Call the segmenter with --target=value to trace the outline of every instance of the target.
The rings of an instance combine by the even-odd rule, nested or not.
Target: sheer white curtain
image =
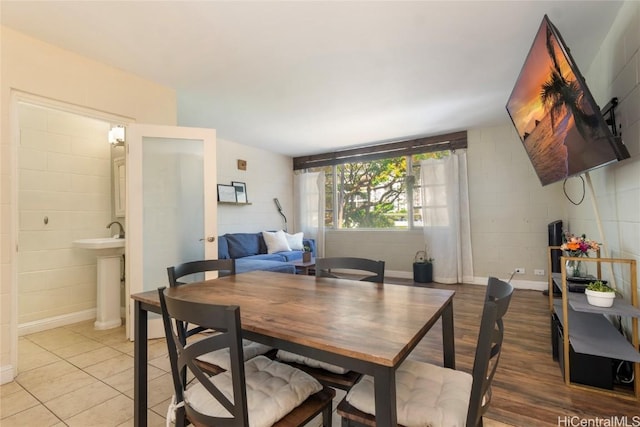
[[[294,222],[295,230],[303,232],[305,237],[314,238],[316,242],[316,256],[320,257],[324,255],[324,215],[325,195],[324,191],[325,181],[324,173],[313,172],[311,173],[302,173],[294,175],[294,203],[295,209]]]
[[[434,258],[434,281],[441,283],[473,283],[473,270],[470,229],[468,188],[466,155],[464,151],[459,150],[442,159],[429,159],[421,161],[422,209],[425,244],[428,250],[428,255]]]

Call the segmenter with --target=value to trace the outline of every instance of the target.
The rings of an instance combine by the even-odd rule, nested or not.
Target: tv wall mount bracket
[[[606,124],[611,127],[611,129],[613,136],[619,139],[621,137],[618,133],[615,116],[615,109],[618,104],[618,98],[614,96],[609,102],[601,111],[602,115],[605,119]]]

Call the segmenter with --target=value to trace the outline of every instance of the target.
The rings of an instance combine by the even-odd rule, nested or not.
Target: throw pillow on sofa
[[[285,232],[285,234],[290,250],[304,250],[303,239],[303,232],[299,232],[294,234],[290,234]]]
[[[286,251],[291,251],[284,230],[280,230],[275,232],[262,231],[263,238],[267,247],[267,251],[269,254]]]

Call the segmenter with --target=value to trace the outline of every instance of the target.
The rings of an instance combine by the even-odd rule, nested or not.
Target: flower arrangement
[[[571,257],[587,257],[589,251],[595,251],[599,249],[600,245],[595,241],[587,239],[585,234],[577,236],[567,232],[564,232],[563,237],[563,242],[560,249],[566,252]],[[584,277],[587,275],[586,266],[582,261],[568,260],[566,263],[567,277]]]
[[[570,256],[574,257],[585,256],[590,251],[597,251],[600,246],[596,241],[587,239],[585,234],[579,235],[581,236],[576,236],[568,232],[564,232],[563,237],[563,242],[559,249],[566,251]]]

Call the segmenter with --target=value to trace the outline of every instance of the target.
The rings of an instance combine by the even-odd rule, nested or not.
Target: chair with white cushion
[[[220,277],[231,275],[235,275],[235,259],[214,259],[212,260],[202,260],[187,262],[173,266],[167,268],[169,283],[171,287],[179,286],[194,281],[199,281],[204,280],[204,272],[211,271],[218,271]],[[228,351],[220,351],[208,353],[198,358],[202,368],[213,374],[221,372],[229,369],[229,356]],[[274,348],[248,340],[243,340],[243,347],[245,360],[271,352]],[[183,330],[185,339],[197,334],[206,331],[200,326],[189,328],[187,324],[179,326],[185,329]],[[190,279],[187,283],[184,278]]]
[[[503,317],[507,311],[513,290],[512,285],[495,278],[489,278],[477,344],[472,374],[409,359],[405,360],[396,372],[397,408],[398,425],[415,425],[473,427],[482,425],[482,417],[490,403],[491,395],[491,383],[499,361],[504,332]],[[365,375],[349,392],[337,407],[338,414],[343,418],[342,426],[360,425],[375,426],[375,403],[373,378]]]
[[[240,308],[236,306],[226,306],[187,301],[173,298],[160,288],[159,295],[175,393],[167,414],[167,420],[179,427],[189,423],[199,426],[250,426],[254,427],[283,426],[302,426],[321,413],[324,426],[331,426],[332,401],[336,391],[322,385],[306,373],[263,356],[244,361],[242,339]],[[201,355],[225,349],[231,357],[229,370],[210,377],[196,361]],[[202,326],[220,332],[183,345],[180,325],[185,322]]]

